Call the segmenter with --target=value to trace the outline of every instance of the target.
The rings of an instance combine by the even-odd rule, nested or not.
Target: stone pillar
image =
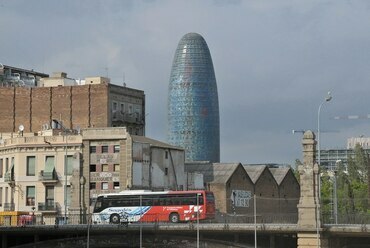
[[[69,212],[71,220],[68,222],[71,224],[81,224],[81,215],[85,212],[84,205],[84,197],[82,193],[81,185],[80,181],[82,176],[83,178],[82,154],[78,152],[77,151],[74,155],[73,160],[73,165],[72,176],[70,177],[71,191],[71,201],[69,209]]]
[[[311,131],[306,131],[303,136],[302,144],[303,146],[303,164],[298,166],[298,170],[300,177],[300,200],[298,206],[298,230],[299,228],[297,243],[298,241],[297,248],[320,247],[327,247],[326,242],[322,239],[321,232],[321,226],[320,209],[318,187],[319,167],[315,160],[316,147],[315,134]]]

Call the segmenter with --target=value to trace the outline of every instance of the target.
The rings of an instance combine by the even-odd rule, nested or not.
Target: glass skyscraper
[[[168,104],[168,143],[185,148],[186,161],[201,161],[220,162],[220,145],[219,110],[217,87],[212,59],[207,44],[202,36],[196,33],[188,33],[180,40],[175,53],[172,66],[169,85]]]

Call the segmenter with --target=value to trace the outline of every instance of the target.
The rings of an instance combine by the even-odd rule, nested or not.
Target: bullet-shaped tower
[[[180,40],[175,53],[172,66],[169,85],[168,104],[168,143],[185,148],[186,161],[201,161],[220,162],[220,138],[219,109],[217,87],[213,64],[209,49],[203,37],[196,33],[188,33]]]

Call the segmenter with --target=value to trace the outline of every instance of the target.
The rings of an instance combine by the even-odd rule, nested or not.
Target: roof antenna
[[[125,78],[125,73],[123,71],[123,87],[126,87]]]

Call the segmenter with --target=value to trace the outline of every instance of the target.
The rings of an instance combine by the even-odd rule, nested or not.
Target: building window
[[[5,160],[5,171],[8,172],[9,166],[9,160],[7,157]]]
[[[102,182],[101,185],[101,189],[104,190],[108,190],[108,182]]]
[[[141,107],[140,106],[136,106],[135,109],[135,113],[141,114]]]
[[[27,186],[26,189],[26,206],[35,206],[35,186]]]
[[[120,151],[120,145],[114,145],[114,153],[119,153]]]
[[[66,190],[67,190],[66,195],[67,196],[66,201],[67,206],[70,206],[71,204],[71,200],[72,196],[71,191],[71,186],[69,185],[67,185]]]
[[[109,171],[109,167],[108,164],[103,164],[102,167],[102,172],[108,172]]]
[[[102,153],[108,153],[108,146],[102,146]]]
[[[45,203],[47,207],[53,207],[54,205],[54,186],[46,186],[45,195]]]
[[[133,108],[132,104],[129,104],[128,109],[128,113],[131,114],[133,113]]]
[[[168,168],[165,168],[165,175],[168,175]]]
[[[96,165],[95,164],[91,164],[90,167],[90,172],[96,172]]]
[[[118,107],[117,102],[113,102],[112,105],[112,110],[115,111],[117,110],[117,105]]]
[[[3,196],[3,189],[4,188],[0,187],[0,206],[2,206],[3,199],[2,194]]]
[[[124,103],[121,103],[120,106],[121,112],[125,113],[123,112],[125,112],[125,107]]]
[[[96,146],[90,146],[90,154],[95,153],[96,153]]]
[[[165,151],[165,159],[168,159],[168,151]]]
[[[65,159],[67,159],[66,162],[67,164],[66,163],[67,169],[67,175],[72,175],[73,167],[73,156],[71,155],[67,155],[67,158],[65,156]]]
[[[35,156],[27,156],[26,161],[27,162],[26,169],[26,175],[29,176],[35,176]]]
[[[119,183],[120,182],[113,182],[114,189],[119,189],[120,188]]]
[[[120,171],[120,165],[118,164],[114,164],[114,171],[116,172]]]
[[[90,185],[90,190],[95,190],[96,188],[96,182],[91,182]]]

